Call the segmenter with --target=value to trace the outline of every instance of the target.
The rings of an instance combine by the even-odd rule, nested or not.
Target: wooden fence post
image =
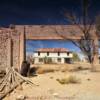
[[[9,70],[7,69],[13,66],[13,64],[12,66],[13,62],[12,51],[12,41],[10,37],[7,41],[7,67],[6,72]]]
[[[26,45],[25,47],[26,43],[25,40],[26,42],[25,37],[25,28],[24,30],[20,35],[20,67],[21,69],[21,65],[24,60],[26,60]],[[19,68],[19,70],[20,70],[20,69]]]

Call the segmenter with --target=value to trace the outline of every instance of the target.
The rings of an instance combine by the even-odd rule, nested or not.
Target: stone
[[[89,78],[86,80],[90,81],[92,79]]]
[[[54,97],[58,97],[60,95],[57,93],[53,93],[53,94]]]
[[[21,86],[20,84],[17,88],[17,90],[23,90],[22,84]]]
[[[25,100],[26,96],[22,95],[18,95],[16,99],[17,100]]]

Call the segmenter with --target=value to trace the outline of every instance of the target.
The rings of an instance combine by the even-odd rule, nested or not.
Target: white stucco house
[[[53,63],[57,64],[61,63],[59,64],[70,63],[71,62],[73,55],[73,53],[67,49],[65,48],[42,48],[38,49],[38,50],[34,52],[33,56],[34,60],[34,64],[38,64]]]

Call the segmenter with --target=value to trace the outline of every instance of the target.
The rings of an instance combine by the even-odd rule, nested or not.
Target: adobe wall
[[[14,30],[3,28],[5,29],[0,29],[0,69],[4,69],[8,67],[13,66],[16,68],[17,66],[17,69],[20,65],[20,44],[21,40],[20,37],[20,33],[14,31]]]

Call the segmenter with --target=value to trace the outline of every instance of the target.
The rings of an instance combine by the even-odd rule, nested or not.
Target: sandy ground
[[[27,84],[24,83],[22,86],[22,88],[18,88],[12,92],[12,93],[3,100],[16,100],[16,98],[20,95],[22,95],[28,97],[28,98],[24,100],[100,100],[100,72],[91,72],[87,70],[83,71],[71,72],[61,72],[59,71],[50,73],[42,74],[35,76],[30,78],[34,83],[40,85],[38,86],[34,86],[32,87]],[[55,80],[58,78],[64,78],[70,75],[73,75],[80,79],[81,83],[75,84],[69,84],[63,85],[58,82],[58,81]]]

